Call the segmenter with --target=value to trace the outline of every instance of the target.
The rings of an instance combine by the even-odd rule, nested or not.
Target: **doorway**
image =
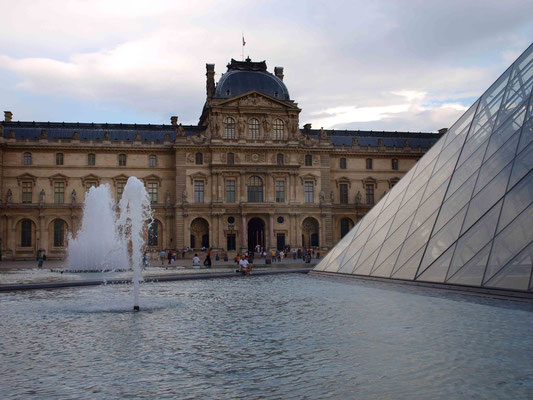
[[[263,220],[259,218],[252,218],[248,223],[248,251],[255,251],[257,244],[263,248],[265,247],[265,224]]]
[[[277,239],[277,249],[280,250],[280,251],[285,249],[285,234],[283,233],[278,233],[276,237]]]

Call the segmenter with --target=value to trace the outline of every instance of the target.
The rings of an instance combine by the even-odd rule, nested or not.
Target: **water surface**
[[[525,399],[533,397],[533,307],[527,304],[457,295],[431,289],[290,274],[290,275],[149,284],[141,285],[141,313],[132,313],[131,286],[120,285],[0,294],[0,399],[111,399],[430,399]]]

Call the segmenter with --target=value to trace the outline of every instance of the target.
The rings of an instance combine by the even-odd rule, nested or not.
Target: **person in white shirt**
[[[192,260],[193,264],[193,268],[200,268],[200,259],[197,254],[195,254]]]
[[[251,271],[252,268],[248,261],[246,256],[245,256],[240,260],[239,264],[240,268],[240,272],[244,275],[249,275]]]

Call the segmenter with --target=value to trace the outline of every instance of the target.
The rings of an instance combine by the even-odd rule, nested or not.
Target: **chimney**
[[[7,122],[11,122],[12,120],[13,115],[11,111],[4,111],[4,121]]]
[[[448,128],[442,128],[438,130],[438,133],[441,134],[445,134],[448,130]]]
[[[274,73],[276,77],[283,81],[284,76],[283,72],[284,68],[282,67],[275,67],[274,69]]]
[[[178,116],[171,116],[170,120],[172,125],[175,126],[177,126]]]
[[[214,81],[215,73],[215,64],[206,64],[206,78],[207,76],[206,85],[206,89],[207,97],[210,98],[213,96],[215,89],[215,79]]]

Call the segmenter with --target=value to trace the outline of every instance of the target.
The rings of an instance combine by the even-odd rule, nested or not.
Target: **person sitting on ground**
[[[252,267],[252,266],[248,261],[246,256],[245,256],[239,261],[240,273],[243,275],[248,275],[251,273]]]
[[[192,260],[193,264],[193,268],[199,268],[200,266],[200,259],[196,253],[195,254]]]

